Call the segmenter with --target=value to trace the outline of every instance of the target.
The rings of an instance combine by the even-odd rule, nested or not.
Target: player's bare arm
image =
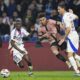
[[[76,15],[75,19],[79,19],[79,18],[76,14],[75,17]]]
[[[70,32],[71,30],[71,28],[69,26],[67,29],[66,27],[65,34],[64,38],[66,39],[66,38]]]
[[[69,27],[67,27],[65,31],[65,35],[64,36],[60,41],[58,44],[60,45],[65,41],[67,37],[70,32],[71,28]]]
[[[21,53],[26,53],[20,49],[16,46],[15,41],[11,40],[11,43],[12,47],[13,47]]]

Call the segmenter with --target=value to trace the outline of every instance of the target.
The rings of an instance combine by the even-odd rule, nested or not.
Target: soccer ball
[[[0,75],[4,78],[6,78],[10,76],[10,71],[7,69],[2,69],[0,73]]]

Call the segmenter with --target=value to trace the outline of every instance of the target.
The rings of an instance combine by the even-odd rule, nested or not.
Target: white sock
[[[75,56],[74,56],[76,60],[80,61],[80,56],[76,54]]]
[[[68,58],[70,59],[69,60],[71,64],[72,65],[74,70],[75,70],[76,73],[79,73],[79,71],[75,60],[73,56]]]

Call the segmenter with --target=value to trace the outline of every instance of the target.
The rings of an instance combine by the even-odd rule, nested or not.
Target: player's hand
[[[65,40],[65,38],[63,38],[59,41],[58,45],[60,46]]]

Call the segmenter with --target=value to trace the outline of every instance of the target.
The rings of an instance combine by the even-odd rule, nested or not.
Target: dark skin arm
[[[13,47],[21,53],[26,53],[20,49],[16,46],[15,41],[11,40],[11,43],[12,47]]]

